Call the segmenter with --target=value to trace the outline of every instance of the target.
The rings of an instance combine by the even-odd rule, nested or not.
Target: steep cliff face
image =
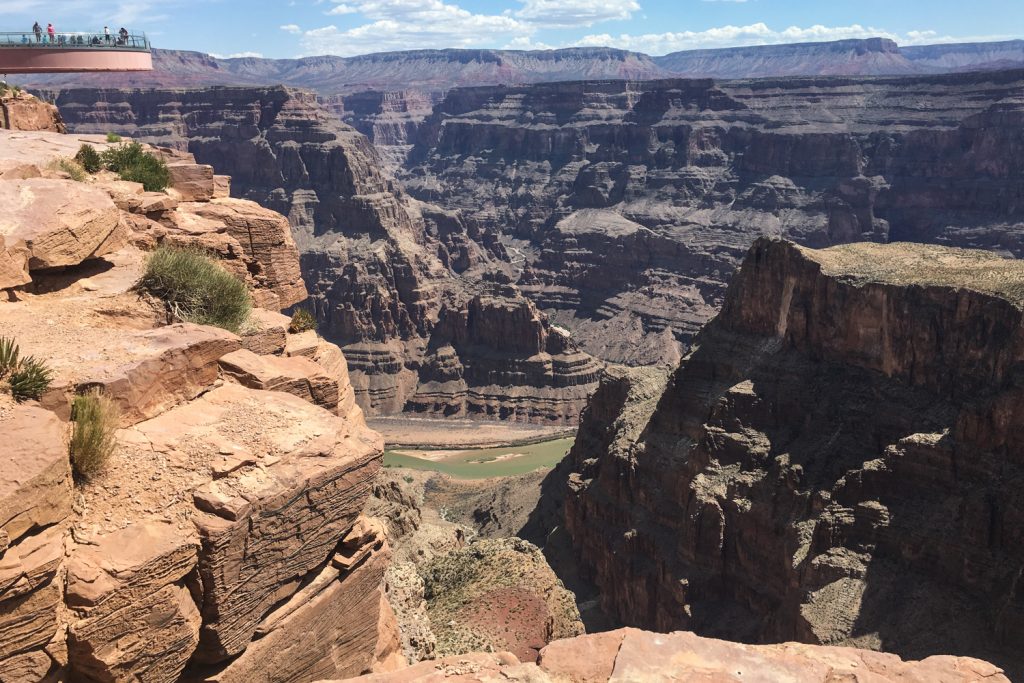
[[[301,254],[303,275],[324,336],[344,347],[359,404],[371,414],[398,412],[407,407],[446,414],[499,415],[520,420],[573,422],[596,384],[593,359],[584,360],[569,340],[548,360],[536,360],[532,349],[506,348],[505,361],[528,368],[526,372],[498,377],[482,372],[463,376],[461,368],[480,366],[460,353],[475,353],[467,347],[457,348],[449,369],[462,387],[447,393],[436,388],[435,349],[452,347],[447,338],[434,339],[434,329],[444,309],[457,310],[490,285],[482,280],[502,277],[506,255],[493,232],[472,219],[413,200],[399,191],[383,170],[380,158],[368,138],[333,118],[311,94],[280,88],[254,89],[216,88],[191,91],[68,91],[57,99],[73,129],[79,132],[114,130],[148,142],[189,150],[198,160],[232,176],[231,192],[288,216]],[[503,288],[504,305],[514,308],[528,305],[515,288]],[[465,330],[488,324],[484,317],[462,320]],[[543,318],[534,311],[521,321]],[[513,335],[531,334],[531,330],[509,331]]]
[[[586,351],[605,359],[633,364],[678,360],[678,353],[722,304],[726,282],[753,240],[760,235],[781,236],[815,247],[858,241],[914,241],[987,248],[1020,256],[1024,219],[1021,151],[1024,147],[1023,72],[1009,71],[989,74],[877,79],[826,78],[717,82],[707,80],[607,81],[453,90],[425,123],[400,179],[411,194],[528,241],[517,283],[554,321],[570,330]]]
[[[1019,493],[1024,471],[1020,456],[1020,365],[1024,352],[1023,265],[982,252],[909,244],[857,244],[816,251],[762,238],[752,248],[729,290],[722,312],[696,338],[694,348],[668,380],[641,370],[621,371],[603,382],[586,413],[571,459],[565,520],[582,563],[602,590],[604,607],[626,623],[660,629],[682,628],[748,642],[798,641],[864,647],[917,657],[940,652],[981,655],[1020,675],[1024,624],[1020,585],[1024,514]]]
[[[383,575],[391,554],[382,528],[360,517],[382,458],[383,439],[368,428],[356,403],[340,349],[311,333],[288,334],[288,318],[277,311],[307,297],[298,270],[298,256],[286,218],[248,201],[214,196],[220,186],[209,167],[168,151],[174,185],[165,192],[149,192],[104,170],[77,182],[49,167],[49,160],[72,155],[84,140],[103,150],[105,138],[0,130],[0,192],[8,209],[0,220],[0,263],[18,266],[0,274],[0,319],[4,336],[49,367],[50,383],[34,400],[15,402],[5,380],[0,387],[0,433],[8,444],[0,455],[0,678],[7,683],[50,681],[275,681],[299,683],[326,677],[357,675],[395,665],[399,647],[397,624],[383,597]],[[224,269],[245,280],[258,307],[240,335],[215,327],[168,321],[169,311],[134,289],[146,267],[146,250],[158,245],[198,247],[216,255]],[[102,465],[86,471],[79,465],[83,452],[68,439],[84,425],[74,397],[99,390],[116,408],[114,445]]]

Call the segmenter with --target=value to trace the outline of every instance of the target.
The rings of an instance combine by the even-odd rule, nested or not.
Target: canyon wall
[[[280,88],[216,88],[188,91],[67,91],[56,99],[75,132],[113,131],[155,144],[182,149],[232,177],[231,192],[288,216],[301,254],[302,270],[322,335],[344,347],[359,404],[370,414],[391,413],[409,409],[445,415],[491,416],[524,421],[574,423],[597,379],[601,364],[579,351],[568,336],[554,329],[509,280],[505,253],[494,232],[459,214],[419,202],[405,195],[383,171],[380,158],[367,137],[333,118],[311,94]],[[505,331],[501,339],[483,339],[494,326]]]
[[[1024,100],[1024,71],[900,78],[801,78],[719,82],[709,80],[599,81],[452,90],[424,123],[399,179],[412,196],[458,211],[487,229],[505,232],[522,253],[515,273],[518,286],[590,353],[606,360],[631,364],[672,363],[724,300],[725,286],[749,245],[760,235],[785,237],[813,247],[859,241],[912,241],[985,248],[1021,257],[1024,228]]]
[[[7,683],[67,681],[266,681],[298,683],[386,670],[401,664],[397,623],[384,598],[382,581],[391,553],[382,527],[360,516],[384,454],[381,436],[368,429],[355,399],[341,351],[312,332],[289,334],[289,319],[277,310],[307,298],[287,219],[250,201],[223,197],[213,171],[185,154],[164,151],[175,183],[165,192],[150,192],[105,170],[74,180],[49,162],[72,156],[84,141],[104,151],[105,137],[0,130],[0,193],[6,210],[0,221],[0,303],[3,336],[46,366],[51,380],[36,396],[15,398],[6,381],[0,383],[0,431],[6,443],[0,455],[0,679]],[[135,289],[147,266],[147,251],[159,246],[202,248],[246,283],[256,307],[240,333],[178,320],[163,303]],[[106,423],[85,418],[75,397],[98,390],[115,408]],[[116,430],[110,452],[83,449],[87,427]]]
[[[938,653],[970,654],[998,663],[1013,677],[1023,673],[1024,603],[1020,580],[1024,565],[1020,410],[1024,351],[1024,264],[981,251],[912,244],[857,244],[814,250],[763,237],[754,244],[729,289],[721,313],[696,336],[693,349],[670,377],[648,369],[620,369],[608,375],[588,408],[569,459],[565,520],[585,574],[600,586],[604,608],[625,623],[660,630],[683,629],[744,642],[800,642],[863,647],[918,658]]]

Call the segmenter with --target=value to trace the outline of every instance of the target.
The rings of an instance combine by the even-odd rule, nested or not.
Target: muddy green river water
[[[524,474],[543,467],[552,467],[560,461],[572,446],[575,438],[563,438],[527,445],[484,449],[420,450],[413,448],[401,448],[385,450],[384,461],[385,467],[400,467],[441,472],[458,478],[473,479]]]

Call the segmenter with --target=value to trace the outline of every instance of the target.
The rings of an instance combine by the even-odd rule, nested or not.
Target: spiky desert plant
[[[73,430],[70,445],[70,456],[75,473],[79,478],[88,479],[102,470],[117,447],[116,433],[120,419],[120,411],[116,403],[98,389],[94,389],[86,393],[75,397],[72,407]]]
[[[138,288],[164,301],[172,317],[185,321],[216,326],[236,333],[248,318],[253,306],[246,284],[226,271],[214,260],[200,250],[169,247],[160,247],[150,257],[146,271],[139,283]]]
[[[295,334],[310,330],[315,330],[317,327],[317,321],[311,312],[304,308],[298,308],[292,316],[289,326],[289,332]]]
[[[17,368],[20,350],[14,338],[0,337],[0,380],[6,377]]]
[[[83,143],[80,147],[74,158],[88,173],[96,173],[102,169],[102,160],[101,156],[93,146],[87,143]]]
[[[27,400],[38,400],[49,387],[52,380],[52,372],[46,364],[31,355],[22,359],[10,375],[9,380],[11,395],[19,402]]]

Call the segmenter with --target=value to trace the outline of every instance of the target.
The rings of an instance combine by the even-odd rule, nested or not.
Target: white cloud
[[[349,29],[341,29],[333,25],[306,31],[301,42],[304,54],[333,54],[346,56],[376,52],[417,48],[466,48],[497,44],[532,34],[535,29],[529,24],[519,20],[508,13],[496,14],[474,13],[442,0],[352,0],[343,3],[339,2],[326,14],[346,14],[357,13],[371,21]]]
[[[253,58],[263,58],[264,54],[257,52],[241,52],[224,55],[216,53],[208,53],[213,57],[219,59]]]
[[[629,20],[633,13],[642,9],[636,0],[518,0],[524,4],[523,8],[514,13],[516,17],[533,22],[542,27],[589,27],[596,23],[613,20]]]
[[[296,24],[287,24],[279,26],[280,30],[284,31],[291,34],[301,34],[302,32],[300,27]]]

